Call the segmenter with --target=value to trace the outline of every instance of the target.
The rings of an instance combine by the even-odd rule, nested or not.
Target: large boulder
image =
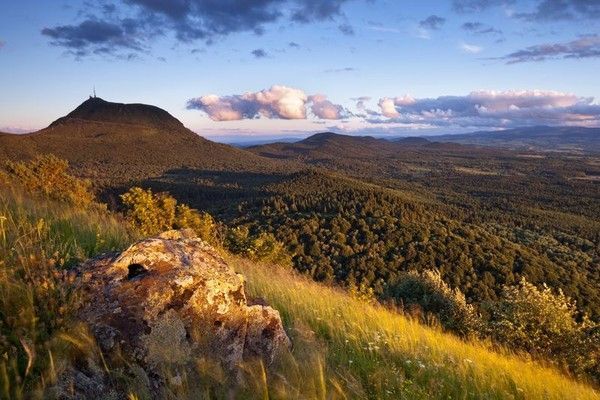
[[[214,248],[196,237],[191,230],[165,232],[157,237],[141,240],[119,255],[91,260],[80,267],[80,282],[89,299],[81,311],[81,317],[89,323],[103,352],[119,351],[129,357],[148,371],[149,376],[159,376],[167,368],[180,368],[208,355],[219,361],[225,369],[233,372],[239,364],[246,360],[260,357],[268,366],[279,352],[290,347],[290,341],[283,328],[279,312],[265,305],[249,305],[244,289],[244,279],[229,266]]]

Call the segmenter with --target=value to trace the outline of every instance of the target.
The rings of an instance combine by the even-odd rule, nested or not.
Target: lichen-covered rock
[[[81,317],[90,324],[100,346],[104,352],[119,351],[129,356],[151,374],[160,376],[165,367],[179,368],[208,355],[219,360],[226,369],[233,371],[243,360],[258,357],[270,364],[281,350],[289,347],[290,342],[283,328],[279,313],[270,307],[262,305],[248,305],[244,289],[244,277],[235,273],[211,246],[194,236],[193,231],[168,231],[158,237],[141,240],[119,255],[92,260],[80,266],[80,282],[89,300],[81,311]]]

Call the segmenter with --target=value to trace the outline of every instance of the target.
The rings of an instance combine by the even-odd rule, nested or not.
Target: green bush
[[[281,265],[291,265],[291,259],[284,246],[281,242],[277,241],[275,237],[269,233],[261,233],[257,235],[251,235],[247,226],[240,226],[228,230],[225,240],[225,247],[231,252],[245,257],[251,260],[269,262]]]
[[[592,322],[584,315],[579,317],[575,302],[560,291],[555,294],[545,285],[540,289],[523,279],[517,286],[505,287],[500,300],[492,305],[488,327],[488,334],[499,342],[514,349],[526,351],[534,356],[550,360],[578,375],[594,376],[596,379],[600,378],[600,327]]]
[[[467,303],[464,295],[459,289],[451,289],[442,279],[438,270],[426,270],[422,272],[411,271],[401,276],[397,282],[388,288],[386,297],[401,303],[406,308],[426,319],[432,316],[437,319],[443,328],[464,337],[477,335],[480,330],[481,322],[474,306]]]
[[[178,204],[176,199],[166,193],[152,193],[151,189],[145,190],[135,186],[121,196],[123,203],[126,208],[126,216],[131,225],[143,236],[150,236],[158,234],[166,230],[187,228],[193,229],[200,238],[211,243],[215,243],[216,227],[214,219],[208,213],[201,213],[183,204]]]
[[[94,195],[91,189],[91,183],[87,180],[80,179],[70,175],[68,161],[59,158],[53,155],[39,155],[33,160],[26,162],[7,162],[5,166],[6,173],[4,177],[0,177],[0,182],[5,181],[10,182],[11,180],[27,191],[34,194],[40,194],[46,197],[54,200],[63,201],[76,206],[87,207],[94,203]]]

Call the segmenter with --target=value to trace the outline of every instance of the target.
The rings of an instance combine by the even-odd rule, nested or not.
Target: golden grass
[[[323,362],[323,368],[316,371],[312,381],[325,382],[324,387],[328,394],[314,398],[351,398],[396,399],[400,398],[479,399],[600,399],[599,393],[587,385],[570,379],[554,369],[506,353],[492,352],[486,344],[465,342],[453,336],[422,325],[388,309],[363,303],[338,290],[320,285],[281,268],[254,264],[235,257],[229,257],[230,262],[238,272],[246,276],[248,292],[253,296],[262,297],[280,312],[295,344],[294,355],[305,352],[321,352],[315,356]],[[306,341],[307,331],[315,337],[313,341]],[[312,345],[313,350],[305,348]]]
[[[493,352],[483,343],[467,343],[379,306],[369,305],[351,297],[341,291],[323,286],[282,268],[257,264],[234,256],[226,255],[232,266],[246,277],[249,295],[263,298],[280,311],[294,343],[293,351],[267,370],[260,362],[242,366],[243,383],[235,391],[231,382],[211,360],[198,360],[195,373],[183,377],[183,384],[169,389],[173,398],[231,398],[271,399],[475,399],[600,399],[599,394],[587,385],[569,379],[557,371],[512,355]],[[74,349],[93,351],[93,340],[82,325],[73,320],[71,312],[77,306],[78,294],[71,291],[67,277],[60,269],[100,252],[122,248],[131,240],[121,221],[101,211],[80,210],[57,203],[29,199],[9,190],[0,188],[0,336],[3,354],[0,360],[0,398],[42,398],[45,390],[68,364]],[[128,398],[150,398],[132,387]]]
[[[87,330],[75,318],[74,313],[82,298],[73,286],[73,277],[67,273],[67,268],[100,252],[122,249],[130,240],[123,223],[100,208],[83,210],[66,205],[28,197],[13,189],[0,186],[0,399],[42,398],[45,389],[53,384],[58,374],[68,366],[74,349],[67,338],[87,337]]]

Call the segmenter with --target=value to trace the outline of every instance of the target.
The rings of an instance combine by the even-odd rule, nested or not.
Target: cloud
[[[592,98],[579,97],[573,94],[551,91],[529,90],[519,90],[515,91],[476,91],[464,96],[446,96],[418,99],[407,96],[380,99],[379,104],[381,112],[379,118],[372,118],[370,122],[376,124],[386,123],[425,124],[430,126],[463,127],[512,127],[528,125],[571,125],[594,126],[600,125],[600,105]]]
[[[343,4],[349,0],[296,0],[292,3],[296,3],[296,9],[292,16],[292,20],[298,22],[307,23],[315,21],[322,21],[331,19],[334,17],[342,14],[341,8]]]
[[[479,12],[491,7],[507,5],[513,4],[516,0],[453,0],[453,9],[460,13],[468,13]]]
[[[208,95],[188,100],[187,108],[193,110],[200,110],[204,112],[214,121],[229,121],[260,118],[277,119],[307,119],[307,106],[310,106],[310,110],[315,117],[321,119],[339,119],[345,117],[348,113],[344,108],[329,101],[325,95],[316,95],[308,96],[302,90],[279,85],[275,85],[269,89],[256,92],[248,92],[244,94],[227,96]]]
[[[4,48],[6,44],[6,42],[2,40],[0,40],[0,49]]]
[[[86,19],[76,24],[47,27],[42,30],[42,34],[49,37],[53,45],[60,46],[80,56],[92,53],[101,54],[114,54],[123,49],[141,51],[149,47],[150,41],[157,36],[171,36],[177,41],[187,43],[201,40],[210,45],[216,40],[238,32],[251,32],[262,34],[267,25],[283,20],[305,23],[332,20],[341,15],[343,6],[348,0],[197,0],[120,0],[109,6],[99,4],[91,11],[87,9],[80,15],[86,15]],[[345,34],[353,28],[344,23],[340,28]]]
[[[462,23],[461,28],[466,31],[475,34],[481,34],[479,35],[488,34],[500,34],[504,33],[500,30],[486,24],[479,22],[467,22],[463,24]]]
[[[481,46],[473,45],[474,44],[460,43],[460,48],[463,52],[471,54],[476,54],[480,53],[483,49]]]
[[[311,107],[311,111],[317,118],[329,120],[338,120],[346,117],[347,115],[346,110],[340,105],[333,104],[331,101],[327,100],[327,97],[323,95],[318,94],[314,95],[308,97],[309,102],[312,103]]]
[[[267,52],[263,49],[256,49],[251,52],[251,54],[256,58],[265,58],[268,56]]]
[[[336,73],[351,72],[355,72],[356,70],[356,68],[352,67],[344,67],[342,68],[328,69],[323,72],[328,73]]]
[[[350,99],[356,102],[356,108],[361,112],[365,112],[366,110],[366,103],[370,101],[372,98],[369,96],[363,96],[359,97]]]
[[[138,51],[142,51],[144,47],[138,40],[140,28],[134,20],[125,20],[114,23],[93,19],[88,19],[77,25],[69,25],[57,26],[53,28],[44,28],[41,33],[50,38],[53,45],[60,46],[79,56],[85,55],[91,52],[98,54],[108,53],[113,54],[116,50],[123,49]]]
[[[521,2],[527,4],[533,4],[533,9],[527,12],[514,12],[511,16],[529,21],[540,22],[544,22],[564,20],[589,19],[596,19],[600,18],[600,3],[596,0],[536,0],[529,2]],[[518,4],[515,0],[453,0],[453,6],[454,10],[461,13],[467,13],[480,12],[486,9],[499,6],[506,6]]]
[[[445,18],[435,15],[430,15],[430,16],[423,20],[419,22],[419,26],[422,28],[427,29],[437,30],[441,28],[444,24],[446,20]]]
[[[550,43],[531,46],[495,59],[505,60],[507,64],[511,64],[536,61],[543,61],[551,59],[574,59],[593,58],[600,57],[600,35],[594,34],[580,37],[572,41],[564,43]]]
[[[342,33],[346,35],[351,36],[355,34],[354,28],[349,24],[342,24],[338,26],[338,28]]]
[[[600,2],[596,0],[541,0],[537,5],[533,11],[528,13],[516,13],[515,17],[533,21],[542,22],[560,20],[589,19],[596,19],[600,18]]]

